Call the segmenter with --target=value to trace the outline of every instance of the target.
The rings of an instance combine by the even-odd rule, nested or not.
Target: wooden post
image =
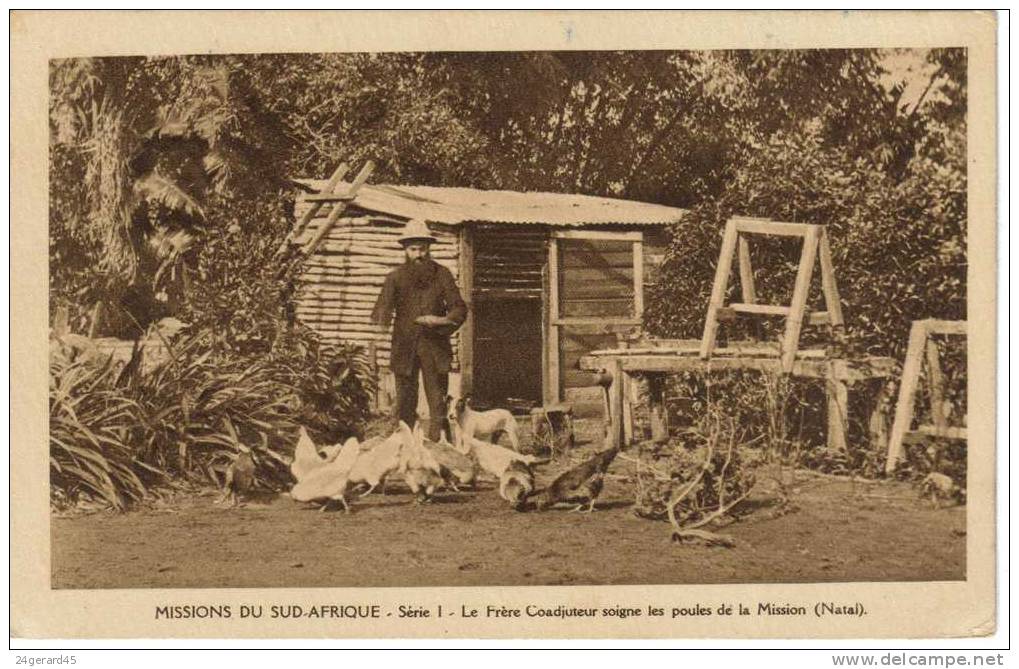
[[[297,222],[294,227],[281,244],[276,253],[277,256],[281,255],[287,248],[291,242],[300,237],[306,227],[315,216],[324,204],[323,202],[313,202]],[[327,182],[320,193],[327,194],[332,193],[336,187],[349,170],[349,165],[344,162],[339,165]]]
[[[475,324],[473,290],[474,262],[473,229],[465,224],[460,231],[459,273],[462,295],[468,306],[467,315],[464,323],[459,332],[459,348],[461,379],[461,396],[466,396],[473,393],[473,351]]]
[[[550,348],[552,339],[551,332],[549,302],[550,298],[549,279],[548,281],[549,269],[547,262],[542,268],[541,315],[541,353],[542,395],[543,403],[547,405],[556,404],[552,387],[552,378],[550,368]]]
[[[669,437],[667,408],[665,401],[665,375],[652,373],[647,375],[649,395],[649,406],[651,433],[651,439],[654,443],[658,444],[667,442]]]
[[[820,245],[819,252],[822,288],[824,294],[829,323],[833,326],[840,326],[844,324],[840,298],[834,274],[829,238],[826,228],[822,228],[820,235]]]
[[[633,395],[636,383],[634,378],[630,375],[624,372],[623,375],[623,399],[621,416],[623,439],[623,444],[628,445],[633,442],[633,434],[634,430],[633,419]]]
[[[915,321],[911,327],[907,351],[902,373],[902,377],[891,435],[888,446],[888,452],[885,470],[887,474],[892,474],[898,461],[903,455],[903,441],[906,433],[911,427],[915,397],[921,371],[925,343],[927,335],[927,321]]]
[[[602,368],[599,372],[597,380],[597,384],[602,388],[603,412],[607,429],[611,422],[612,408],[610,387],[612,382],[612,375],[609,368]]]
[[[792,373],[798,346],[800,332],[805,315],[805,311],[813,269],[818,247],[819,227],[811,224],[807,229],[804,239],[804,244],[798,269],[788,318],[782,344],[782,368],[785,373]]]
[[[547,293],[549,320],[548,331],[549,335],[546,349],[548,357],[548,377],[549,381],[548,396],[550,403],[557,403],[561,401],[562,395],[560,376],[560,328],[558,324],[559,314],[559,275],[558,242],[554,236],[549,238],[548,255],[548,289]]]
[[[744,304],[756,304],[757,298],[749,249],[749,242],[745,236],[740,235],[738,241],[738,250],[741,290]]]
[[[622,427],[624,392],[624,375],[621,362],[618,358],[611,358],[608,368],[612,378],[609,388],[610,413],[609,420],[609,438],[613,447],[621,447],[624,443],[624,437]]]
[[[889,378],[883,378],[872,409],[869,420],[869,429],[870,445],[874,452],[881,452],[886,451],[888,444],[888,431],[886,417],[890,401],[890,392],[891,384]]]
[[[634,312],[633,314],[635,319],[643,319],[644,305],[644,296],[643,292],[644,282],[644,265],[643,244],[642,240],[634,241],[633,248],[633,268]]]
[[[733,256],[735,249],[738,235],[735,222],[731,220],[727,223],[723,238],[721,250],[714,280],[700,348],[700,358],[705,359],[710,357],[715,345],[718,322],[718,311],[723,307]]]
[[[848,385],[838,373],[836,367],[840,363],[844,365],[844,361],[833,361],[829,366],[830,373],[825,380],[825,387],[827,403],[827,445],[829,449],[845,452],[847,448],[848,402]]]
[[[744,304],[748,306],[757,305],[757,296],[750,254],[749,242],[746,235],[738,235],[738,254],[741,291]],[[763,329],[760,319],[754,319],[753,324],[753,336],[757,339],[763,339]]]
[[[944,382],[937,345],[928,332],[925,346],[926,352],[927,369],[932,418],[936,427],[941,428],[947,427],[947,418],[944,411]]]
[[[303,248],[304,257],[311,257],[342,215],[346,208],[348,202],[353,200],[357,193],[370,176],[374,169],[374,162],[369,160],[355,178],[344,200],[334,202],[333,207],[325,221],[313,239]]]

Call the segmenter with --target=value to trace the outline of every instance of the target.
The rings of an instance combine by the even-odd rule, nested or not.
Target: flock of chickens
[[[560,474],[545,488],[536,490],[533,467],[548,462],[520,453],[515,418],[506,410],[474,412],[465,400],[448,399],[452,443],[443,435],[438,442],[425,438],[419,421],[413,429],[401,421],[397,430],[387,437],[378,437],[361,442],[352,437],[342,444],[317,447],[302,426],[290,470],[296,482],[289,494],[294,501],[322,504],[323,511],[338,502],[349,513],[348,495],[357,491],[362,498],[384,485],[388,477],[398,473],[419,503],[428,501],[441,487],[459,491],[461,486],[474,486],[479,477],[486,475],[498,482],[499,496],[518,512],[533,509],[543,511],[561,503],[570,504],[578,511],[586,507],[591,512],[603,486],[604,474],[618,452],[618,447],[609,447]],[[241,453],[228,471],[223,499],[229,496],[236,506],[239,497],[254,480],[254,468],[250,456]],[[514,449],[492,443],[505,433]]]

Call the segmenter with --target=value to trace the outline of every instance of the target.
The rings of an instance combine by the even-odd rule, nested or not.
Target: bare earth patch
[[[730,583],[963,580],[966,576],[965,507],[937,508],[919,499],[915,489],[903,483],[847,481],[796,472],[789,513],[775,513],[775,487],[763,476],[748,501],[749,513],[721,530],[739,542],[732,550],[671,543],[669,524],[637,518],[631,511],[632,493],[625,481],[633,464],[618,458],[594,514],[560,511],[517,513],[500,498],[493,482],[482,482],[477,491],[441,492],[432,504],[416,505],[400,481],[393,482],[388,493],[354,500],[352,513],[321,512],[281,496],[230,510],[213,505],[215,492],[193,496],[162,509],[52,517],[52,582],[54,588],[324,587]],[[547,483],[561,467],[549,464],[540,469],[539,485]]]

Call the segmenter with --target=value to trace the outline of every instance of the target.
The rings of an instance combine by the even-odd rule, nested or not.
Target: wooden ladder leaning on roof
[[[374,171],[375,165],[373,161],[368,160],[349,186],[341,191],[337,190],[349,170],[348,163],[342,163],[334,172],[320,192],[308,195],[304,199],[311,204],[282,243],[276,253],[276,257],[282,256],[301,238],[310,222],[316,217],[322,206],[328,203],[333,205],[329,215],[313,237],[300,249],[299,257],[301,261],[312,256],[343,214],[348,206],[356,197],[359,191]]]

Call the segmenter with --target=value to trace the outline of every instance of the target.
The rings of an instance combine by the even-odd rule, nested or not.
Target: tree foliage
[[[827,107],[833,115],[803,116],[799,123],[757,127],[751,134],[737,169],[722,189],[697,203],[675,231],[661,279],[648,300],[647,323],[654,331],[675,336],[699,336],[725,221],[732,214],[827,225],[850,338],[861,352],[901,355],[911,320],[925,318],[966,319],[966,188],[964,128],[957,125],[965,116],[944,113],[951,97],[923,103],[929,88],[913,104],[901,105],[903,87],[895,86],[883,93],[870,78],[863,79],[873,91],[867,98],[862,90],[845,100],[856,99],[853,121],[843,119],[842,104]],[[788,304],[799,251],[797,242],[754,243],[755,280],[766,302]],[[959,82],[954,80],[949,92],[959,100]],[[939,63],[931,80],[946,76]],[[935,63],[944,62],[946,54],[934,54]],[[821,295],[817,284],[812,294]]]

